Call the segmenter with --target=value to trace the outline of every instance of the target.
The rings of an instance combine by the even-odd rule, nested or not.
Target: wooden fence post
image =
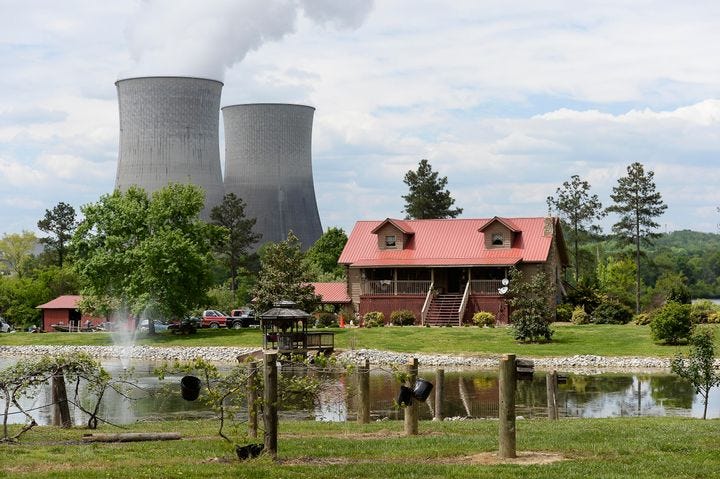
[[[277,371],[277,353],[266,352],[264,355],[264,390],[263,413],[263,420],[265,429],[264,440],[264,451],[274,459],[277,457],[278,412],[277,401],[278,372]]]
[[[558,420],[557,394],[557,387],[558,383],[557,378],[557,371],[554,370],[546,375],[547,408],[548,419],[553,420]]]
[[[366,424],[370,422],[370,388],[369,365],[369,360],[366,359],[363,365],[358,366],[357,374],[358,388],[358,404],[357,423]]]
[[[67,393],[63,370],[61,368],[53,374],[51,384],[53,408],[53,425],[68,428],[72,427],[72,420],[70,416],[69,406],[67,398]]]
[[[516,428],[515,405],[516,379],[516,356],[513,354],[506,354],[500,359],[499,374],[499,456],[502,458],[516,458]]]
[[[413,400],[411,405],[405,407],[404,416],[404,430],[406,436],[414,435],[418,435],[418,407],[417,400]],[[407,386],[414,389],[418,373],[418,362],[417,358],[412,358],[406,365],[408,377]]]
[[[257,413],[257,407],[258,367],[256,361],[250,361],[248,365],[247,392],[248,427],[248,435],[252,438],[257,438],[257,430],[258,426]]]
[[[435,399],[434,421],[444,421],[444,401],[445,403],[444,392],[445,387],[444,378],[444,369],[437,369],[436,372]]]

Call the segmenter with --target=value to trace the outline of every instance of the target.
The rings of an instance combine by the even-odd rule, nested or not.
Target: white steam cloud
[[[130,52],[136,64],[129,72],[124,72],[121,77],[152,75],[171,75],[194,76],[222,80],[226,70],[242,60],[248,52],[295,31],[297,19],[301,12],[308,18],[319,24],[330,24],[339,28],[357,28],[362,24],[372,7],[373,0],[207,0],[200,2],[193,0],[148,0],[140,3],[139,9],[129,23],[126,33]]]

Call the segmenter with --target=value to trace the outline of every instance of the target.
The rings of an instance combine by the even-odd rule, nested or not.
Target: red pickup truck
[[[227,323],[227,316],[224,314],[216,310],[205,310],[202,315],[200,323],[200,327],[207,327],[215,329],[222,327],[225,328]]]

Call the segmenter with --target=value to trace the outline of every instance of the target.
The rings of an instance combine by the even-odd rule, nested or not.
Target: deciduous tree
[[[671,365],[672,372],[689,381],[692,385],[696,393],[702,397],[704,406],[703,413],[703,419],[706,419],[710,391],[713,387],[720,386],[720,371],[715,367],[714,362],[715,357],[713,335],[712,331],[706,328],[698,328],[692,335],[690,339],[690,352],[687,358],[680,356],[676,356]]]
[[[612,226],[613,233],[622,241],[635,245],[636,280],[635,297],[636,314],[640,312],[640,266],[641,242],[652,244],[652,239],[659,236],[655,231],[660,225],[653,220],[663,214],[667,207],[662,200],[661,194],[657,191],[653,179],[655,173],[651,171],[645,172],[642,164],[635,162],[627,167],[627,176],[620,178],[610,197],[615,203],[605,210],[620,215],[620,220]]]
[[[565,181],[560,188],[557,188],[555,197],[547,197],[548,208],[554,208],[562,219],[570,226],[570,239],[573,244],[573,258],[575,273],[575,281],[579,281],[580,275],[579,245],[580,235],[600,228],[592,224],[593,220],[602,218],[605,214],[597,195],[590,195],[590,185],[587,181],[581,180],[578,175],[572,175],[569,181]]]
[[[447,177],[438,178],[438,172],[434,172],[428,160],[422,158],[416,171],[411,170],[406,173],[404,180],[409,189],[409,193],[401,197],[406,201],[405,207],[406,219],[421,219],[454,218],[463,212],[462,208],[451,209],[455,201],[446,188],[447,182]]]
[[[224,227],[229,231],[229,235],[224,236],[214,243],[214,250],[225,258],[230,272],[231,286],[233,293],[237,291],[237,278],[239,269],[248,253],[249,248],[259,240],[262,235],[251,231],[256,223],[256,218],[246,218],[245,213],[246,204],[233,193],[229,193],[224,196],[222,203],[212,209],[210,218],[214,224]]]
[[[62,268],[66,252],[67,246],[77,225],[75,209],[70,205],[60,201],[52,210],[46,210],[43,219],[39,220],[37,224],[39,229],[52,235],[39,240],[58,254],[58,266]]]
[[[26,230],[21,233],[17,233],[5,234],[0,241],[0,269],[4,269],[22,277],[23,265],[32,255],[33,249],[37,243],[37,239],[34,233]]]
[[[83,295],[99,298],[102,303],[114,298],[138,315],[148,307],[167,316],[180,317],[201,302],[212,281],[210,269],[212,263],[211,242],[215,237],[228,233],[223,229],[203,222],[198,218],[204,202],[203,190],[193,185],[171,184],[148,197],[144,190],[133,186],[124,193],[118,191],[100,198],[99,202],[83,206],[84,219],[77,228],[72,243],[77,256],[75,266],[81,281]]]
[[[545,273],[539,272],[527,280],[524,274],[518,270],[512,269],[510,275],[509,303],[512,309],[511,317],[515,340],[521,341],[536,342],[541,340],[550,341],[553,334],[550,325],[553,320],[553,311],[550,304],[554,291]]]
[[[311,267],[319,272],[319,276],[325,279],[337,280],[344,279],[345,275],[344,268],[338,264],[338,260],[348,240],[347,236],[342,228],[335,227],[331,227],[310,247],[306,253],[306,259],[310,263]]]

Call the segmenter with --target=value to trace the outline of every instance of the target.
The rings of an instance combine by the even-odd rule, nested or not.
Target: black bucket
[[[425,401],[429,396],[433,388],[433,384],[426,380],[418,378],[416,381],[415,386],[413,393],[414,398],[420,401]]]
[[[245,460],[254,458],[259,456],[262,452],[264,448],[264,444],[249,444],[244,446],[236,445],[236,454],[240,460]]]
[[[198,377],[188,375],[183,377],[180,382],[182,398],[189,401],[193,401],[197,399],[199,395],[201,386],[201,381]]]
[[[412,404],[412,400],[413,392],[410,388],[405,386],[401,386],[399,396],[397,401],[400,406],[408,406]]]

